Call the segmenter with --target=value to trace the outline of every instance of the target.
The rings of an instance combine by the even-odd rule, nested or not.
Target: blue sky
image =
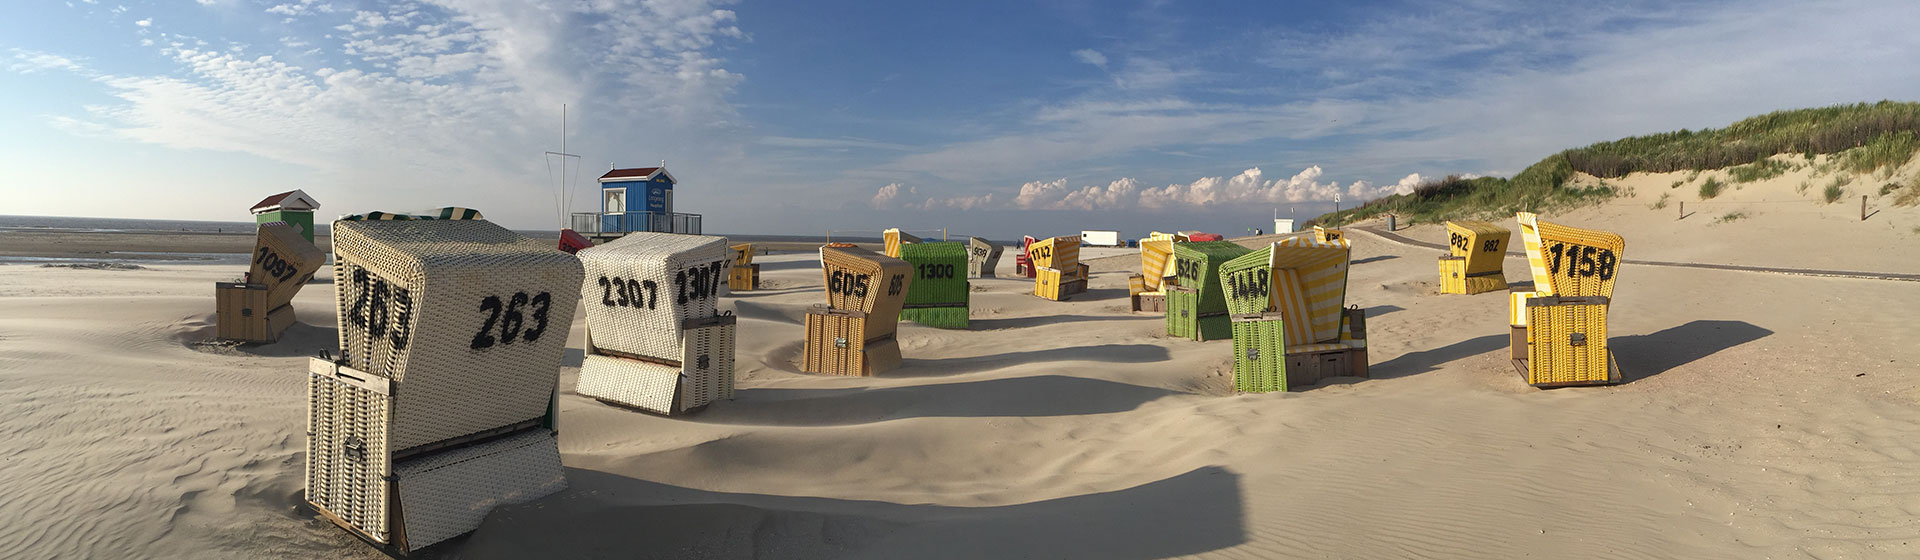
[[[1786,2],[777,2],[694,0],[443,1],[379,3],[344,0],[74,0],[9,4],[0,33],[0,213],[245,220],[245,207],[266,194],[301,187],[322,201],[324,214],[469,205],[514,228],[555,228],[555,179],[542,152],[560,149],[561,104],[570,106],[569,150],[584,157],[574,210],[596,209],[592,179],[607,168],[667,164],[680,181],[676,209],[704,214],[709,233],[798,233],[902,227],[1010,237],[1102,229],[1196,229],[1231,232],[1262,226],[1273,210],[1308,217],[1329,209],[1336,194],[1349,204],[1451,173],[1509,175],[1558,150],[1629,135],[1717,126],[1776,109],[1920,97],[1918,3],[1896,1]]]

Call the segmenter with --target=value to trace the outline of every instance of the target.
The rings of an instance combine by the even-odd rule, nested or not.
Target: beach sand
[[[903,368],[872,379],[798,374],[803,309],[822,300],[816,257],[806,253],[760,256],[766,289],[737,294],[724,305],[740,315],[737,398],[690,417],[662,418],[602,404],[572,393],[585,328],[576,320],[561,380],[561,443],[570,489],[542,500],[496,509],[477,532],[428,551],[429,556],[472,558],[1166,558],[1870,558],[1920,555],[1920,378],[1920,283],[1624,265],[1611,312],[1610,337],[1627,385],[1543,390],[1526,387],[1507,360],[1506,294],[1439,296],[1434,252],[1357,234],[1347,303],[1367,308],[1373,379],[1344,378],[1289,394],[1233,395],[1230,342],[1168,339],[1160,316],[1127,313],[1126,275],[1139,265],[1132,254],[1097,260],[1091,291],[1065,303],[1037,300],[1003,257],[1000,278],[974,281],[972,329],[958,332],[902,324]],[[306,357],[335,346],[331,280],[325,274],[295,300],[300,322],[276,345],[212,345],[212,282],[239,274],[238,266],[157,264],[141,270],[81,270],[0,264],[0,510],[0,557],[382,558],[302,505]],[[1653,212],[1609,205],[1547,219],[1625,233],[1628,257],[1794,266],[1763,251],[1782,247],[1742,224],[1659,226]],[[1889,264],[1873,247],[1827,242],[1819,266],[1913,271],[1920,256]],[[1781,215],[1754,224],[1823,232]],[[1506,262],[1509,281],[1526,281],[1524,259]],[[1400,233],[1438,238],[1430,224]]]

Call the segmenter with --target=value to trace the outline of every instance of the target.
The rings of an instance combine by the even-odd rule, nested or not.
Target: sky
[[[1270,215],[1308,217],[1450,174],[1508,176],[1559,150],[1632,135],[1720,126],[1768,111],[1887,99],[1920,100],[1920,3],[1908,1],[1548,2],[1282,2],[1048,1],[917,2],[661,0],[437,0],[385,3],[344,0],[9,1],[0,25],[0,214],[247,221],[246,207],[267,195],[298,187],[321,201],[323,215],[466,206],[514,229],[557,229],[563,212],[598,210],[595,179],[608,168],[665,165],[677,179],[675,210],[702,214],[707,233],[802,234],[903,229],[1012,238],[1114,228],[1131,237],[1169,228],[1233,233],[1270,226]]]

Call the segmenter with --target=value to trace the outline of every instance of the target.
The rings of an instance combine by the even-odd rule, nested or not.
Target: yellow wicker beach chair
[[[271,222],[259,225],[255,250],[246,283],[216,283],[216,334],[218,339],[248,342],[269,343],[276,341],[296,319],[290,302],[326,261],[326,254],[293,227],[283,222]]]
[[[1484,221],[1447,221],[1446,226],[1449,233],[1449,255],[1440,257],[1441,294],[1476,294],[1507,289],[1503,266],[1511,231],[1503,227]]]
[[[1517,215],[1534,282],[1534,290],[1510,294],[1510,337],[1513,363],[1527,383],[1539,387],[1614,384],[1624,380],[1607,342],[1606,317],[1624,250],[1624,238],[1608,232],[1575,228],[1542,221],[1532,212]]]
[[[808,308],[806,319],[806,339],[802,368],[803,372],[850,376],[872,376],[898,366],[901,361],[899,346],[895,338],[899,317],[913,279],[913,266],[905,261],[857,248],[822,247],[821,252],[823,273],[827,284],[828,306]]]

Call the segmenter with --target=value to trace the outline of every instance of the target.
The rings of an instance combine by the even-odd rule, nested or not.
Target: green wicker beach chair
[[[969,309],[969,282],[966,274],[968,262],[968,250],[965,244],[958,242],[922,243],[902,244],[899,257],[914,266],[914,279],[909,286],[900,318],[939,328],[963,329],[968,327]]]

